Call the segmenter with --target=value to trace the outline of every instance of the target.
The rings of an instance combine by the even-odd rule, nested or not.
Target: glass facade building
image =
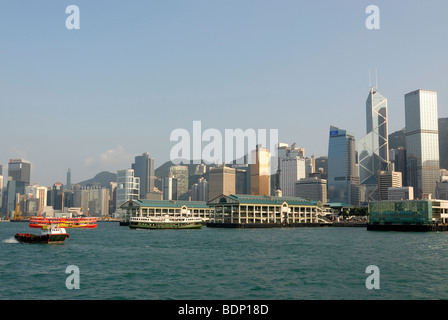
[[[421,199],[426,195],[435,193],[436,185],[440,175],[439,168],[439,148],[438,125],[437,102],[437,92],[426,90],[416,90],[405,95],[406,144],[407,158],[407,173],[408,185],[414,187],[414,197]]]
[[[154,192],[154,184],[155,176],[154,169],[155,171],[154,164],[154,158],[149,157],[149,153],[145,153],[142,155],[135,157],[135,163],[131,165],[134,170],[135,176],[140,178],[140,197],[143,198],[145,197],[147,193]]]
[[[400,201],[374,201],[369,203],[369,223],[382,225],[387,224],[399,225],[414,224],[446,223],[446,220],[448,216],[448,201],[438,200],[402,200]]]
[[[11,159],[9,160],[8,169],[8,175],[12,180],[25,182],[26,186],[30,185],[30,183],[31,163],[28,162],[22,159]]]
[[[377,175],[378,171],[387,171],[389,162],[388,128],[387,113],[387,99],[374,88],[371,88],[369,95],[366,102],[366,129],[367,135],[360,140],[358,146],[359,158],[359,170],[360,184],[365,185],[367,194],[366,197],[367,200],[378,200],[378,182]]]
[[[371,223],[388,224],[386,223],[395,224],[401,224],[405,223],[416,224],[427,224],[432,222],[433,215],[432,208],[432,201],[382,201],[380,202],[369,202],[369,222]]]
[[[328,202],[337,202],[359,206],[359,179],[357,171],[356,162],[355,140],[354,136],[339,128],[332,126],[330,128],[328,156]]]

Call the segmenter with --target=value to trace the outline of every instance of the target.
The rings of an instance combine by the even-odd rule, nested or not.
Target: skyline
[[[193,121],[201,120],[204,128],[231,129],[250,128],[279,129],[279,141],[305,148],[305,156],[326,156],[328,151],[328,129],[331,125],[349,130],[358,142],[365,134],[365,102],[369,92],[369,70],[378,69],[378,89],[388,100],[388,116],[389,134],[405,127],[404,95],[418,89],[438,91],[439,118],[448,117],[446,89],[448,85],[446,57],[448,46],[444,41],[444,17],[448,4],[430,0],[423,4],[376,1],[381,11],[381,30],[367,30],[365,25],[367,1],[346,1],[342,3],[280,1],[273,3],[248,0],[243,2],[229,1],[218,3],[204,1],[176,2],[176,4],[138,2],[130,6],[117,1],[100,2],[76,1],[80,9],[81,25],[80,30],[67,30],[65,8],[74,3],[55,1],[36,3],[0,2],[0,36],[4,45],[0,62],[0,106],[2,113],[0,152],[0,163],[6,171],[9,159],[23,158],[32,163],[31,183],[49,185],[65,179],[68,168],[72,173],[72,184],[89,179],[99,172],[130,168],[135,156],[148,152],[155,160],[155,168],[170,160],[170,133],[177,128],[191,130]]]

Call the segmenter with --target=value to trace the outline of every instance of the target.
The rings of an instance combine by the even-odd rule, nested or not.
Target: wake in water
[[[11,237],[2,241],[4,243],[20,243],[13,237]]]

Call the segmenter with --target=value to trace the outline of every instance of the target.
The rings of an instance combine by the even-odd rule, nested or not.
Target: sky
[[[305,155],[327,156],[330,124],[355,134],[357,142],[365,135],[365,104],[369,91],[369,69],[374,83],[377,69],[378,89],[388,100],[389,134],[404,127],[404,94],[417,89],[438,90],[438,117],[448,117],[448,44],[446,40],[448,3],[444,0],[409,1],[359,0],[322,1],[276,0],[140,0],[126,1],[0,0],[0,164],[5,175],[9,159],[21,158],[32,162],[31,182],[49,186],[59,181],[65,183],[67,169],[72,169],[72,184],[88,179],[100,172],[130,168],[135,156],[148,152],[155,160],[156,168],[170,159],[170,150],[177,143],[169,140],[172,131],[181,127],[192,133],[193,121],[201,121],[202,129],[278,129],[279,141],[305,148]],[[366,8],[373,4],[380,9],[380,29],[368,30]],[[77,5],[80,11],[80,29],[66,29],[66,19],[71,15],[65,11],[69,5]]]

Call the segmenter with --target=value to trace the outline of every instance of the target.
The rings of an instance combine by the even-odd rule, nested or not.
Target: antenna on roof
[[[371,92],[376,91],[377,91],[378,87],[378,83],[377,68],[375,68],[375,84],[376,85],[372,86],[371,73],[371,69],[369,69],[369,89]]]
[[[377,91],[378,89],[378,81],[377,68],[375,69],[376,75],[376,82],[375,87]]]

